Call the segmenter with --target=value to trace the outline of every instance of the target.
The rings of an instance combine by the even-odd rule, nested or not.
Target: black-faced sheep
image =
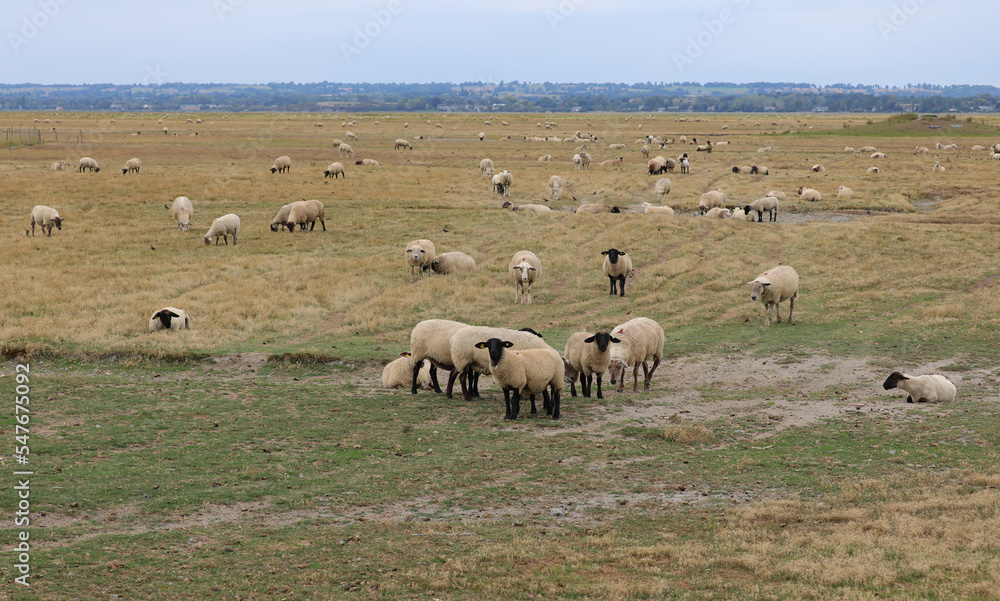
[[[63,220],[56,209],[42,205],[33,206],[30,216],[31,237],[34,237],[35,229],[36,224],[40,225],[41,231],[50,237],[53,226],[60,231]]]
[[[270,169],[271,174],[278,173],[283,173],[287,171],[290,172],[291,160],[287,155],[276,158]]]
[[[240,227],[240,220],[238,216],[234,214],[227,214],[214,220],[209,230],[203,238],[205,245],[209,245],[213,237],[217,246],[219,237],[223,238],[226,245],[228,245],[228,235],[232,235],[235,246],[237,242],[237,237]]]
[[[573,372],[579,376],[583,396],[587,398],[591,397],[594,374],[597,378],[597,398],[602,399],[602,376],[609,368],[611,359],[610,350],[612,343],[620,344],[621,340],[602,330],[593,335],[587,332],[578,332],[571,335],[566,344],[564,356]],[[575,384],[571,381],[571,396],[576,396]]]
[[[957,391],[956,386],[944,376],[939,374],[912,376],[896,371],[891,374],[882,385],[885,390],[896,388],[902,389],[908,393],[907,399],[908,403],[916,402],[920,403],[929,402],[933,403],[954,401]]]
[[[507,351],[514,345],[511,341],[494,338],[476,343],[477,348],[488,350],[490,358],[490,370],[494,380],[504,391],[506,408],[505,419],[514,420],[518,418],[520,407],[520,398],[522,394],[541,394],[551,397],[546,399],[546,408],[551,411],[552,419],[560,419],[560,395],[564,381],[565,367],[562,359],[554,349],[529,349],[518,351]]]
[[[620,296],[624,298],[625,292],[625,280],[631,274],[633,269],[631,257],[625,253],[627,252],[612,248],[601,253],[605,257],[602,265],[603,273],[610,279],[610,295],[616,294],[616,285],[620,290]]]

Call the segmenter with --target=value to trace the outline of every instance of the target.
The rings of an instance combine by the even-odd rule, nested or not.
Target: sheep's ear
[[[618,251],[618,254],[621,255],[625,255],[628,254],[624,251]]]
[[[608,253],[608,251],[603,251],[602,250],[601,255],[607,255]]]
[[[404,352],[400,353],[401,358],[402,357],[407,357],[411,356],[411,353],[409,352]]]
[[[592,343],[595,341],[596,337],[597,336],[591,336],[583,340],[584,343]]]
[[[537,269],[533,267],[529,267],[529,271],[537,271]]]
[[[481,349],[485,349],[487,346],[486,342],[480,342],[475,345],[475,348]]]
[[[621,341],[621,340],[617,338],[611,337],[610,340],[610,342],[615,343],[620,343]]]
[[[511,348],[514,346],[513,342],[509,341],[505,341],[504,340],[503,345],[505,348]]]
[[[761,282],[761,285],[766,287],[771,285],[771,282]]]
[[[751,285],[752,286],[754,284],[756,280],[754,281],[747,282],[747,285]]]

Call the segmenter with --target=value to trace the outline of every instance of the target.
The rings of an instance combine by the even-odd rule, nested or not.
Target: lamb
[[[551,349],[537,332],[528,328],[521,330],[513,330],[492,327],[468,326],[454,332],[450,340],[451,363],[459,377],[464,400],[470,400],[475,396],[479,396],[478,385],[479,374],[489,374],[489,354],[476,347],[477,342],[494,337],[513,342],[512,350],[518,351],[529,349]]]
[[[880,169],[875,166],[871,166],[873,167],[869,167],[866,171],[866,173],[874,174],[878,174],[880,173]]]
[[[737,174],[749,174],[753,171],[753,167],[749,165],[745,165],[743,166],[736,166],[732,167],[732,173]]]
[[[622,150],[626,149],[626,145],[624,144],[610,144],[608,148],[610,150]]]
[[[777,322],[781,324],[780,309],[780,302],[789,301],[788,323],[792,323],[792,315],[794,308],[794,303],[798,293],[799,277],[792,267],[785,265],[780,265],[758,275],[754,280],[748,283],[751,288],[751,300],[759,301],[765,305],[766,313],[765,327],[771,325],[770,313],[772,306],[775,307]]]
[[[681,168],[681,174],[690,174],[690,162],[688,158],[682,158],[680,162]]]
[[[798,190],[798,194],[800,195],[802,200],[809,201],[822,201],[822,194],[818,191],[812,188],[800,187]]]
[[[430,319],[419,322],[413,329],[410,336],[410,348],[411,352],[410,363],[412,367],[411,394],[417,394],[417,383],[419,371],[423,366],[425,361],[430,363],[430,377],[433,390],[438,393],[442,392],[437,377],[437,369],[450,372],[447,388],[447,396],[451,397],[454,381],[459,374],[452,362],[450,342],[454,333],[463,328],[468,327],[465,323],[455,321],[438,319]]]
[[[508,270],[515,284],[515,297],[514,304],[528,304],[532,303],[531,288],[533,283],[540,277],[542,266],[538,257],[532,251],[522,250],[514,254],[509,264]]]
[[[357,160],[355,163],[356,165],[365,166],[370,166],[377,167],[380,165],[378,161],[374,159],[370,159],[366,158],[366,159]]]
[[[551,161],[552,157],[552,155],[550,154],[546,154],[541,156],[536,160],[539,162],[547,162]]]
[[[310,225],[310,232],[314,228],[316,220],[319,220],[325,232],[325,208],[322,202],[318,200],[304,200],[293,203],[290,210],[287,225],[289,232],[293,232],[296,225],[300,225],[300,231],[304,231],[307,223]]]
[[[85,170],[89,170],[92,172],[99,172],[100,168],[97,162],[93,158],[87,157],[82,157],[79,161],[79,165],[78,172],[82,172]]]
[[[397,150],[401,148],[405,148],[412,151],[412,145],[407,140],[403,139],[396,139],[395,141],[394,150]]]
[[[510,201],[505,201],[501,206],[501,208],[516,211],[537,214],[552,213],[552,209],[546,206],[534,204],[516,205]]]
[[[238,216],[234,214],[227,214],[214,220],[210,228],[203,238],[205,245],[209,245],[212,238],[215,238],[216,246],[218,242],[218,237],[223,237],[225,244],[228,245],[228,235],[232,235],[234,242],[234,246],[237,242],[237,237],[240,227],[240,220]]]
[[[599,204],[585,204],[578,207],[575,211],[576,214],[589,214],[612,213],[621,213],[621,208],[614,206]]]
[[[140,159],[136,158],[130,158],[125,164],[122,170],[123,175],[129,173],[133,172],[138,173],[141,167],[141,163]]]
[[[645,214],[672,215],[674,215],[674,212],[672,208],[668,206],[657,206],[653,205],[648,202],[643,202],[641,205]]]
[[[476,348],[488,350],[490,358],[490,370],[494,380],[504,391],[506,410],[505,419],[516,420],[519,414],[521,394],[534,394],[541,393],[547,396],[551,390],[550,400],[546,403],[547,412],[551,411],[552,419],[560,419],[560,395],[563,384],[565,369],[562,359],[554,349],[530,349],[519,351],[505,351],[515,345],[511,341],[491,338],[476,344]]]
[[[33,206],[30,216],[31,237],[35,236],[35,225],[38,224],[43,233],[50,237],[53,226],[61,231],[61,227],[63,220],[56,209],[42,205]]]
[[[290,203],[283,206],[272,221],[270,228],[272,232],[275,232],[282,228],[286,227],[288,224],[288,219],[290,215],[291,209],[294,203]]]
[[[643,145],[640,150],[642,155],[644,158],[648,158],[649,156],[650,149],[648,145]]]
[[[778,197],[766,196],[757,199],[747,205],[743,208],[748,220],[754,221],[751,217],[753,212],[757,214],[757,222],[763,222],[763,212],[767,211],[769,214],[769,222],[776,222],[778,213],[779,203]]]
[[[889,375],[883,384],[885,390],[896,388],[902,389],[908,393],[907,402],[911,403],[916,402],[920,403],[929,402],[933,403],[955,401],[957,390],[955,385],[942,375],[934,374],[930,375],[912,376],[896,371]]]
[[[282,156],[275,159],[270,171],[273,175],[275,172],[282,173],[289,171],[290,173],[291,160],[288,156]]]
[[[616,294],[616,282],[620,288],[620,296],[624,298],[625,292],[625,280],[631,274],[633,269],[631,257],[625,252],[612,248],[606,251],[600,253],[605,256],[602,268],[605,275],[609,276],[610,284],[610,295]]]
[[[505,170],[494,175],[492,179],[493,188],[494,188],[496,192],[505,197],[510,197],[509,189],[513,181],[513,177],[510,171]]]
[[[759,166],[755,165],[751,167],[751,174],[769,175],[769,171],[768,167],[764,166]]]
[[[710,209],[716,207],[723,207],[725,202],[725,193],[720,189],[707,192],[701,195],[699,203],[699,209],[701,214],[703,214]]]
[[[354,140],[357,141],[358,137],[353,132],[349,131],[348,131],[346,132],[345,133],[345,137],[350,140]]]
[[[453,251],[440,254],[435,257],[431,263],[431,268],[434,272],[442,275],[446,275],[454,273],[461,273],[474,272],[476,268],[475,260],[469,254]]]
[[[181,230],[185,232],[189,231],[190,221],[193,214],[193,205],[189,198],[182,196],[178,196],[174,201],[171,207],[171,215],[177,222],[177,229]]]
[[[411,384],[413,369],[409,358],[412,354],[408,352],[402,352],[399,357],[385,366],[382,373],[382,382],[384,387],[392,389],[398,388],[402,388]],[[427,362],[419,369],[417,381],[418,387],[425,390],[432,390],[430,374],[431,362]]]
[[[573,373],[578,374],[581,386],[582,395],[587,398],[591,397],[593,379],[595,374],[597,378],[597,399],[603,399],[602,388],[602,376],[610,367],[611,356],[610,352],[612,343],[619,344],[621,340],[602,330],[593,335],[585,331],[572,334],[566,344],[564,355]],[[571,380],[571,396],[576,396],[575,386]]]
[[[664,196],[669,194],[672,188],[671,181],[667,178],[661,178],[656,182],[655,187],[655,192],[657,196],[658,201],[662,202]]]
[[[65,170],[66,166],[66,162],[62,160],[59,161],[54,163],[50,165],[50,169],[53,170]]]
[[[996,160],[1000,160],[1000,152],[995,152],[991,154],[991,159]]]
[[[612,386],[618,381],[618,393],[624,390],[626,368],[633,365],[633,391],[638,391],[638,370],[641,363],[644,374],[644,390],[649,390],[653,374],[662,359],[664,343],[664,333],[662,327],[651,318],[639,317],[614,327],[610,335],[619,339],[619,343],[612,347],[610,354],[609,374]],[[645,363],[651,359],[653,363],[651,368]]]
[[[491,177],[494,172],[494,165],[491,159],[485,158],[480,161],[480,169],[482,177]]]
[[[936,162],[932,168],[932,172],[946,172],[946,167],[942,166],[940,162]]]
[[[875,153],[871,153],[870,158],[873,159],[882,159],[887,158],[887,154],[882,152],[873,152]]]
[[[350,145],[346,143],[339,144],[338,150],[339,156],[345,156],[345,155],[349,158],[354,157],[355,153],[353,149]]]
[[[852,189],[848,187],[842,185],[838,187],[837,198],[840,200],[850,200],[854,198],[854,193]]]
[[[173,330],[190,329],[190,317],[186,311],[172,307],[166,307],[157,311],[150,317],[148,325],[149,332],[155,332],[163,330]]]
[[[729,209],[721,207],[714,207],[705,212],[704,217],[708,218],[725,219],[731,217],[731,213]]]
[[[324,172],[324,179],[329,177],[333,177],[336,179],[342,176],[346,179],[346,175],[344,167],[340,162],[335,162],[330,164]]]
[[[425,239],[417,239],[407,244],[404,250],[404,254],[408,264],[411,266],[411,284],[414,280],[415,271],[419,271],[419,276],[421,280],[423,276],[423,272],[429,270],[432,263],[436,256],[434,244],[430,241]]]
[[[812,170],[811,171],[819,173],[825,172],[825,168],[824,166],[820,164],[816,164],[810,168]]]
[[[623,157],[616,157],[618,158],[602,161],[600,164],[601,167],[621,167],[623,162]]]
[[[558,175],[552,175],[548,181],[548,185],[550,189],[552,194],[553,200],[558,200],[561,189],[565,181]]]

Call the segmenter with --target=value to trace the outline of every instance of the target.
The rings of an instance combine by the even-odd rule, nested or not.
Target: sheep
[[[494,165],[491,159],[485,158],[480,161],[479,169],[480,168],[482,178],[483,177],[491,177],[494,172]]]
[[[325,208],[322,202],[318,200],[305,200],[292,203],[287,221],[287,225],[289,232],[293,232],[296,225],[300,225],[300,231],[304,231],[307,223],[310,225],[310,232],[314,228],[316,220],[319,220],[325,232]]]
[[[854,198],[854,193],[852,189],[848,187],[842,185],[838,187],[837,198],[840,200],[850,200]]]
[[[495,191],[503,197],[510,197],[509,189],[513,181],[513,177],[510,171],[505,170],[494,175],[492,179],[492,184]]]
[[[880,173],[880,169],[875,166],[871,166],[873,167],[869,167],[866,171],[866,173],[874,174],[878,174]]]
[[[620,297],[625,297],[625,280],[631,274],[633,269],[631,257],[626,252],[613,248],[600,252],[605,257],[602,265],[603,273],[610,278],[610,295],[616,294],[616,283],[620,289]]]
[[[942,150],[957,150],[959,145],[955,144],[947,144],[949,145],[944,145],[939,148]]]
[[[367,159],[363,159],[355,161],[355,164],[361,166],[371,166],[376,167],[380,166],[379,162],[375,159],[371,159],[365,158]]]
[[[531,288],[533,283],[540,277],[542,266],[540,260],[532,251],[522,250],[514,254],[509,264],[508,271],[515,284],[515,295],[514,304],[528,304],[532,304]]]
[[[541,349],[551,348],[536,331],[526,328],[518,331],[501,328],[476,326],[467,326],[454,332],[450,340],[451,363],[459,377],[464,401],[479,396],[478,383],[480,374],[489,374],[489,354],[476,347],[477,342],[494,337],[513,342],[512,350]]]
[[[403,139],[396,139],[395,141],[394,150],[397,150],[401,148],[405,148],[412,151],[412,145],[407,140]]]
[[[572,159],[572,160],[574,164],[574,169],[577,170],[581,170],[582,168],[582,158],[580,154],[575,154]]]
[[[504,351],[514,346],[513,342],[494,337],[476,344],[476,348],[488,350],[490,358],[490,370],[494,380],[504,391],[506,410],[505,419],[516,420],[519,414],[521,394],[552,393],[546,405],[547,412],[551,411],[552,419],[560,419],[560,395],[564,380],[565,370],[562,359],[554,349],[529,349],[518,351]]]
[[[337,138],[334,138],[332,142],[332,146],[334,147],[338,147],[345,143],[344,142],[344,141]]]
[[[541,156],[536,160],[539,162],[547,162],[551,161],[552,157],[552,155],[550,154],[546,154]]]
[[[270,231],[275,232],[282,228],[286,227],[288,224],[288,220],[292,207],[294,203],[289,203],[282,207],[272,221],[270,225]]]
[[[86,170],[90,170],[92,172],[99,172],[100,168],[97,162],[93,158],[87,157],[82,157],[79,161],[79,165],[78,172],[82,172]]]
[[[725,219],[731,217],[731,213],[729,209],[721,207],[714,207],[705,212],[704,217],[708,218]]]
[[[867,153],[876,152],[877,148],[874,146],[862,146],[864,147],[860,147],[855,151],[858,153]]]
[[[926,154],[930,151],[927,147],[915,146],[915,149],[914,154]]]
[[[674,211],[671,207],[667,206],[657,206],[653,205],[648,202],[643,202],[641,205],[645,214],[674,215]]]
[[[912,376],[896,371],[889,375],[883,384],[883,389],[888,390],[895,388],[902,389],[908,393],[907,402],[911,403],[915,402],[920,403],[929,402],[934,403],[955,401],[957,390],[954,384],[948,380],[945,376],[937,374],[916,376]]]
[[[1000,153],[1000,143],[996,143],[992,145],[991,145],[990,149],[991,149],[993,153]]]
[[[744,208],[736,206],[738,207],[733,208],[731,212],[731,217],[736,220],[748,220],[747,217],[748,214],[746,213]]]
[[[643,145],[640,150],[643,157],[648,159],[649,155],[650,149],[648,145]]]
[[[690,174],[690,162],[688,158],[682,158],[680,162],[681,168],[681,174]]]
[[[698,208],[701,214],[703,214],[710,209],[716,207],[723,207],[725,202],[725,193],[720,189],[707,192],[701,195]]]
[[[478,135],[479,140],[482,141],[484,140],[486,134],[484,133],[486,132],[480,132]]]
[[[624,144],[617,143],[615,144],[610,144],[608,147],[609,150],[622,150],[626,149],[626,145]]]
[[[981,145],[973,145],[970,150],[973,151],[985,151],[986,149],[987,148]]]
[[[552,175],[548,181],[548,185],[552,194],[553,200],[558,200],[561,189],[565,181],[558,175]]]
[[[66,166],[66,162],[62,160],[59,161],[54,163],[50,165],[50,170],[65,170]]]
[[[129,173],[133,172],[138,173],[141,167],[141,163],[140,159],[136,158],[130,158],[125,164],[122,170],[123,175]]]
[[[346,179],[346,175],[344,167],[340,162],[335,162],[330,164],[324,172],[324,179],[329,177],[333,177],[336,179],[342,176]]]
[[[822,194],[818,191],[812,188],[800,187],[798,190],[798,194],[800,195],[802,200],[809,201],[822,201]]]
[[[338,150],[339,156],[343,157],[345,155],[349,158],[354,157],[355,153],[353,149],[350,145],[346,143],[339,144]]]
[[[601,204],[585,204],[578,207],[575,211],[576,214],[589,214],[612,213],[621,213],[620,207]]]
[[[649,390],[653,374],[662,359],[664,343],[664,333],[662,327],[651,318],[639,317],[612,328],[611,335],[620,341],[611,348],[609,369],[610,381],[613,386],[618,379],[618,393],[624,390],[626,368],[633,365],[633,391],[638,391],[638,370],[641,363],[644,374],[644,390]],[[651,369],[645,363],[651,359],[653,363]]]
[[[170,209],[172,217],[177,221],[177,229],[185,232],[189,232],[190,221],[193,215],[193,206],[189,198],[182,196],[178,196],[174,201]]]
[[[425,239],[416,239],[407,244],[404,250],[404,255],[408,264],[411,266],[411,284],[414,280],[415,271],[419,271],[419,276],[421,280],[423,276],[423,272],[429,270],[432,263],[436,256],[434,244],[430,241]]]
[[[587,170],[592,160],[591,154],[585,152],[581,152],[579,156],[580,156],[580,170]]]
[[[683,135],[680,135],[678,139],[679,143],[687,143],[688,141],[687,137]]]
[[[33,206],[30,216],[31,237],[35,236],[35,225],[38,224],[42,232],[50,238],[53,225],[61,232],[61,226],[64,219],[60,217],[57,210],[47,206],[41,205]]]
[[[435,257],[431,263],[431,268],[434,272],[442,275],[446,275],[454,273],[461,273],[474,272],[476,268],[475,260],[469,254],[453,251],[440,254]]]
[[[564,355],[573,373],[579,375],[582,395],[587,398],[591,397],[593,378],[597,376],[597,399],[603,399],[602,388],[602,376],[609,368],[611,357],[610,352],[612,343],[619,344],[621,340],[602,330],[593,335],[586,331],[573,333],[566,343]],[[576,396],[575,386],[571,379],[571,396]]]
[[[658,175],[669,170],[668,167],[666,158],[662,156],[657,156],[647,162],[647,167],[649,175]]]
[[[751,174],[758,175],[756,174],[763,175],[769,175],[769,171],[768,167],[764,166],[760,166],[754,165],[751,169]]]
[[[824,166],[820,164],[816,164],[811,167],[810,170],[814,172],[820,173],[825,172],[825,168]]]
[[[433,390],[438,393],[442,392],[437,377],[437,369],[451,372],[447,386],[447,397],[451,397],[454,381],[458,374],[452,361],[450,344],[453,334],[459,330],[469,326],[464,323],[455,321],[438,319],[430,319],[419,322],[413,329],[410,336],[410,363],[412,367],[411,394],[417,394],[417,383],[419,372],[426,360],[430,365],[430,377]]]
[[[273,175],[275,172],[279,173],[290,172],[291,160],[287,155],[276,158],[270,169],[270,171]]]
[[[190,329],[190,317],[186,311],[172,307],[164,307],[153,314],[150,318],[148,324],[148,328],[151,333],[164,330],[173,330]]]
[[[357,141],[358,137],[353,132],[349,131],[348,131],[346,132],[345,133],[345,137],[349,140],[353,140]]]
[[[933,166],[932,168],[932,172],[946,172],[946,167],[942,166],[940,162],[936,162]]]
[[[766,153],[771,151],[771,147],[762,147],[757,149],[757,153]]]
[[[712,152],[714,146],[711,141],[707,141],[707,143],[703,145],[696,146],[695,151],[703,151],[708,153]]]
[[[408,352],[402,352],[399,357],[385,366],[382,373],[382,381],[383,387],[393,389],[402,388],[411,384],[413,369],[409,358],[412,354]],[[432,390],[430,374],[431,362],[426,362],[418,372],[417,384],[420,389],[427,390]]]
[[[600,164],[601,167],[621,167],[623,162],[623,157],[616,157],[618,158],[602,161]]]
[[[213,237],[217,246],[219,236],[223,237],[225,244],[228,245],[228,235],[232,235],[234,242],[234,246],[237,242],[237,237],[240,227],[240,220],[238,216],[234,214],[227,214],[214,220],[210,228],[203,238],[205,245],[210,245],[210,241]]]
[[[780,201],[786,201],[786,196],[783,191],[773,190],[767,193],[767,196],[770,196],[776,198]]]
[[[887,154],[882,152],[873,152],[875,153],[871,153],[870,158],[873,159],[882,159],[887,158]]]
[[[751,300],[759,301],[765,305],[766,315],[765,327],[771,325],[770,313],[772,306],[775,307],[777,322],[781,324],[780,309],[780,302],[789,300],[788,324],[792,323],[792,315],[794,308],[794,303],[797,297],[799,284],[799,277],[792,267],[785,265],[780,265],[762,273],[747,284],[751,287]]]
[[[753,167],[749,165],[745,165],[743,166],[736,166],[732,167],[731,171],[735,174],[748,174],[752,172]]]
[[[991,159],[996,160],[1000,160],[1000,152],[995,152],[991,154]]]
[[[853,153],[855,152],[855,148],[854,147],[846,146],[845,145],[844,152],[848,152]]]
[[[501,206],[501,208],[516,211],[535,214],[552,213],[552,209],[543,205],[534,204],[516,205],[510,201],[505,201]]]
[[[757,222],[763,222],[763,212],[766,211],[769,213],[769,222],[777,222],[777,217],[779,205],[779,199],[771,196],[767,196],[759,198],[748,204],[742,209],[747,216],[747,220],[754,221],[751,217],[752,213],[757,213]]]
[[[662,202],[664,196],[669,194],[672,188],[671,181],[667,178],[661,178],[656,182],[655,187],[655,192],[657,196],[658,201]]]

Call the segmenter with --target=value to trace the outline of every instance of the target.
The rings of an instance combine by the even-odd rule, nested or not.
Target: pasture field
[[[883,115],[358,114],[145,114],[7,113],[5,126],[41,126],[46,142],[5,150],[0,161],[0,349],[0,389],[11,399],[16,364],[30,364],[31,587],[16,585],[13,553],[4,555],[2,598],[23,599],[564,599],[1000,599],[1000,478],[997,425],[1000,162],[970,147],[1000,142],[997,116],[908,119]],[[616,393],[605,381],[605,399],[563,396],[562,420],[533,415],[505,423],[502,393],[484,377],[481,400],[381,388],[381,367],[409,347],[409,329],[429,317],[539,331],[560,352],[572,331],[610,328],[638,315],[653,318],[666,330],[665,354],[649,391]],[[671,173],[673,218],[634,213],[643,201],[658,203],[636,140],[648,134],[731,142],[706,154],[678,141],[650,154],[691,154],[691,175]],[[763,327],[763,306],[750,301],[746,282],[778,263],[793,265],[802,280],[793,323]],[[779,189],[787,195],[775,224],[698,218],[699,194],[720,187],[731,208]],[[401,250],[416,237],[476,258],[475,274],[411,278]],[[902,391],[882,391],[881,382],[892,371],[944,373],[959,386],[956,402],[907,405]],[[272,233],[268,226],[281,205],[311,197],[326,205],[326,231]],[[506,263],[520,249],[532,249],[544,263],[531,305],[516,305]],[[484,156],[514,173],[511,201],[552,206],[552,215],[507,212],[477,167]],[[628,250],[636,268],[624,298],[609,296],[600,250]],[[0,494],[4,539],[14,545],[17,463],[3,446]],[[243,221],[237,245],[206,247],[200,239],[215,217],[232,212]],[[191,331],[147,333],[149,315],[171,304],[195,317]],[[524,136],[570,137],[576,131],[594,134],[591,169],[575,172],[571,160],[579,143],[524,141]],[[66,223],[50,237],[25,235],[31,208],[39,203],[57,208]],[[191,232],[179,232],[166,207],[181,194],[195,203]],[[574,215],[571,208],[590,201],[619,206],[624,214]],[[345,164],[346,179],[324,179],[322,171],[334,160]],[[767,165],[768,176],[733,174],[734,165]],[[569,183],[553,202],[546,180],[557,173]],[[881,160],[843,149],[867,144],[889,155]],[[82,155],[100,162],[99,174],[74,171]],[[293,158],[289,174],[267,171],[280,154]],[[823,192],[819,203],[798,200],[800,185]],[[13,446],[14,402],[0,416]],[[350,142],[358,157],[340,158],[332,139]],[[139,174],[120,173],[131,156],[143,160]],[[600,161],[620,156],[623,168],[600,168]],[[393,150],[396,137],[410,140],[414,150]],[[840,185],[854,189],[854,199],[837,200]],[[379,160],[378,168],[354,165],[362,157]]]

